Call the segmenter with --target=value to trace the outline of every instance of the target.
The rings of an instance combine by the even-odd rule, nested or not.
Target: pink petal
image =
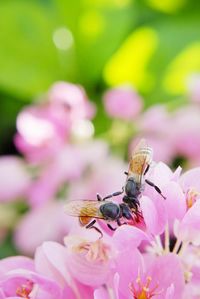
[[[142,212],[147,229],[147,231],[155,235],[160,234],[163,232],[167,221],[167,215],[163,200],[160,196],[156,199],[154,201],[150,199],[150,198],[146,196],[142,196],[140,200],[140,204]]]
[[[179,226],[177,234],[178,234],[178,238],[179,238],[183,241],[189,241],[196,245],[200,245],[199,230],[200,232],[200,200],[197,200],[193,206],[189,209],[183,218]]]
[[[21,269],[16,269],[5,273],[4,277],[1,278],[1,283],[6,293],[12,294],[14,295],[16,291],[17,287],[18,287],[28,280],[36,284],[44,291],[48,294],[48,298],[50,299],[54,299],[61,298],[61,290],[56,282],[38,274],[37,273]],[[33,297],[36,298],[41,299],[43,298],[37,297]]]
[[[38,272],[48,276],[48,277],[53,278],[57,281],[63,286],[66,281],[68,284],[71,280],[69,273],[67,269],[67,252],[65,247],[55,242],[44,242],[41,247],[40,247],[36,250],[35,261],[36,269]]]
[[[175,298],[174,295],[174,285],[172,284],[168,289],[167,287],[166,296],[165,294],[165,299],[174,299]]]
[[[116,269],[119,275],[119,298],[121,299],[122,295],[126,298],[130,298],[130,294],[129,285],[131,282],[136,280],[139,272],[143,272],[143,261],[142,256],[138,250],[133,248],[130,245],[129,247],[125,246],[123,251],[119,252],[117,259],[116,265]]]
[[[89,101],[88,100],[85,91],[81,86],[65,82],[59,81],[61,82],[56,82],[51,88],[49,92],[49,98],[53,105],[62,105],[67,109],[69,110],[69,114],[70,114],[73,121],[78,119],[85,118],[92,118],[95,114],[95,105]]]
[[[165,291],[162,294],[157,296],[158,299],[163,299],[163,294],[167,294],[169,295],[172,290],[169,290],[172,284],[174,288],[174,297],[172,298],[183,298],[180,296],[182,296],[185,284],[184,281],[184,275],[182,266],[179,258],[177,255],[170,253],[170,254],[163,256],[155,258],[155,259],[148,272],[148,275],[152,277],[152,284],[154,281],[154,284],[158,283],[159,289]]]
[[[199,167],[192,169],[184,173],[181,177],[179,181],[180,184],[185,192],[187,192],[189,189],[194,188],[195,190],[200,192],[200,179],[199,181],[200,173],[200,167]]]
[[[115,231],[112,239],[114,243],[118,250],[124,250],[128,248],[132,248],[133,249],[139,246],[142,241],[145,240],[149,240],[149,238],[147,234],[141,230],[135,227],[128,225],[124,225],[122,226],[121,226]]]
[[[180,177],[182,171],[182,167],[180,166],[178,166],[174,172],[171,179],[172,180],[176,182],[177,182]]]
[[[113,294],[114,291],[114,297],[115,299],[119,299],[119,293],[118,295],[119,289],[119,274],[117,273],[115,273],[112,284],[107,284],[107,287],[101,287],[95,290],[94,295],[94,299],[110,299],[110,297],[109,292]],[[124,299],[121,295],[120,299]]]
[[[160,187],[161,187],[170,181],[173,176],[173,174],[170,168],[165,164],[161,162],[159,162],[155,167],[153,170],[153,172],[152,177],[148,178],[152,181],[157,185]]]
[[[23,161],[19,158],[12,156],[5,156],[0,158],[0,183],[1,181],[0,188],[0,201],[9,201],[14,200],[20,197],[24,197],[26,195],[28,188],[30,184],[30,177],[28,171],[26,170],[26,166]]]
[[[131,87],[125,86],[109,90],[104,94],[104,98],[103,99],[106,112],[112,117],[115,117],[123,119],[131,120],[135,118],[140,112],[142,108],[143,104],[141,99],[138,95]]]
[[[109,295],[107,290],[105,288],[101,287],[101,288],[95,290],[94,295],[94,299],[109,299]]]
[[[164,203],[167,210],[168,217],[168,221],[172,224],[174,219],[178,219],[181,220],[185,214],[186,212],[186,205],[185,196],[180,186],[175,182],[171,181],[162,188],[163,195],[164,193],[166,198],[166,199]]]
[[[21,256],[15,256],[11,257],[5,258],[0,261],[0,275],[5,273],[11,270],[17,269],[18,268],[23,269],[27,269],[33,271],[34,269],[34,264],[33,260],[27,257]]]

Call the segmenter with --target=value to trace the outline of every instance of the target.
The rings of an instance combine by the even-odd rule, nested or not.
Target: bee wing
[[[98,218],[102,219],[104,218],[101,212],[100,211],[100,206],[103,204],[105,204],[105,201],[89,200],[74,200],[67,202],[67,203],[64,208],[65,211],[67,215],[78,217],[85,217]]]
[[[136,182],[140,183],[145,172],[149,164],[150,165],[152,161],[153,152],[152,148],[148,146],[146,141],[145,139],[141,139],[141,140],[137,145],[134,150],[132,154],[129,167],[128,176],[132,176],[135,178]]]

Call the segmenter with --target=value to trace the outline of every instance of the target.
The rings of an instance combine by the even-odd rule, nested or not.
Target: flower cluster
[[[200,168],[194,168],[182,174],[180,166],[173,172],[164,162],[156,163],[148,173],[148,178],[160,188],[166,201],[150,186],[146,185],[140,200],[140,214],[113,232],[107,228],[105,220],[97,220],[97,226],[103,233],[103,238],[99,239],[99,233],[94,230],[80,227],[77,218],[68,216],[64,212],[65,200],[82,199],[96,199],[96,194],[106,195],[120,190],[125,182],[124,172],[128,164],[111,154],[105,140],[93,139],[94,127],[91,120],[95,114],[94,104],[88,99],[83,88],[77,85],[63,82],[59,82],[54,84],[46,95],[19,113],[17,120],[17,132],[14,140],[17,148],[24,157],[8,156],[0,158],[0,242],[3,243],[10,231],[13,232],[13,242],[21,256],[8,257],[0,261],[0,298],[23,298],[118,299],[148,299],[153,298],[176,299],[200,299],[199,279],[200,275],[200,180]],[[103,136],[113,145],[129,143],[130,152],[140,136],[146,138],[154,150],[156,161],[172,162],[177,156],[182,156],[188,160],[190,165],[196,165],[200,159],[199,129],[200,131],[199,110],[198,76],[190,85],[190,97],[193,102],[170,113],[164,106],[154,106],[142,113],[143,101],[132,88],[126,86],[107,91],[102,98],[106,112],[112,119],[111,127]],[[121,203],[123,194],[112,199],[117,203]]]
[[[81,298],[108,299],[118,298],[122,299],[179,298],[189,299],[194,298],[199,298],[200,294],[199,279],[200,268],[199,264],[200,228],[200,183],[198,179],[200,175],[200,168],[193,169],[181,175],[180,166],[174,173],[164,163],[157,163],[150,175],[152,180],[158,184],[166,198],[166,201],[149,186],[147,186],[140,200],[141,216],[139,222],[120,226],[113,234],[107,234],[105,229],[103,238],[99,239],[98,233],[92,230],[81,228],[77,225],[73,226],[64,239],[64,245],[50,241],[45,242],[37,248],[33,260],[22,256],[5,258],[0,263],[0,298],[63,298],[77,299]]]
[[[198,165],[200,161],[200,141],[199,137],[200,123],[199,113],[200,114],[200,75],[195,75],[190,78],[188,86],[188,101],[185,101],[183,105],[172,111],[165,105],[159,104],[153,105],[142,113],[143,99],[129,86],[123,86],[112,89],[106,92],[103,97],[104,105],[106,111],[108,115],[116,120],[121,121],[117,123],[118,133],[124,135],[124,142],[127,142],[127,138],[133,139],[129,146],[131,152],[138,140],[142,138],[146,138],[155,151],[155,160],[171,164],[178,158],[184,160],[189,163],[190,167],[193,166]],[[127,126],[124,133],[122,129],[127,121]],[[114,137],[115,139],[115,132],[113,132]]]

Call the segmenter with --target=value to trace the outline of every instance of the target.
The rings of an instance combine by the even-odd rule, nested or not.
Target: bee
[[[134,149],[130,160],[128,172],[124,172],[127,176],[126,180],[125,185],[122,189],[122,191],[116,192],[107,196],[103,198],[105,200],[114,196],[116,196],[124,193],[122,200],[125,204],[127,204],[129,208],[137,214],[138,209],[140,204],[139,199],[144,188],[145,183],[151,186],[165,199],[166,199],[159,188],[154,183],[147,179],[145,177],[149,169],[152,162],[153,153],[153,149],[147,145],[146,140],[142,139]]]
[[[65,206],[65,211],[68,215],[78,217],[81,225],[88,229],[92,228],[99,232],[102,238],[103,235],[99,228],[93,225],[96,223],[96,219],[102,219],[109,222],[116,222],[119,227],[123,224],[126,224],[126,222],[121,223],[121,219],[125,218],[125,219],[129,220],[133,219],[132,213],[128,206],[125,203],[117,204],[111,201],[107,201],[103,199],[97,194],[97,200],[75,200],[68,202]],[[108,223],[107,222],[107,226],[112,230],[117,230]]]

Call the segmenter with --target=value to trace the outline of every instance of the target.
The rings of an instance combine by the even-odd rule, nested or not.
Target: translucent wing
[[[141,182],[142,177],[152,161],[153,152],[152,148],[148,146],[145,139],[142,139],[135,148],[132,154],[129,167],[128,176],[128,177],[132,176],[134,177],[136,182]]]
[[[106,203],[105,201],[89,200],[75,200],[67,202],[67,203],[64,208],[65,211],[68,215],[78,217],[84,217],[99,218],[103,219],[104,218],[101,212],[100,211],[100,206]]]

